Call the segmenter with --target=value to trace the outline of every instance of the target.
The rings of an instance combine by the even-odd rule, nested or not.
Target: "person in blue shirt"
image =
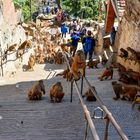
[[[66,37],[66,33],[68,32],[68,27],[64,24],[62,24],[61,29],[62,38],[65,37]]]
[[[70,52],[72,55],[73,56],[74,56],[77,49],[78,43],[80,39],[80,38],[75,31],[74,33],[73,31],[73,36],[71,38],[71,47]]]
[[[89,29],[87,32],[87,36],[83,38],[82,42],[85,56],[85,59],[87,59],[87,55],[89,54],[89,61],[93,60],[92,59],[92,57],[95,45],[95,39],[92,37],[92,33]]]

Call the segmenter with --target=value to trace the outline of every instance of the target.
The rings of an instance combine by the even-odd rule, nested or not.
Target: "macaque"
[[[95,68],[93,67],[98,68],[98,64],[101,62],[98,60],[93,60],[95,61],[91,60],[90,60],[87,65],[89,68]]]
[[[35,57],[31,54],[29,58],[28,65],[28,70],[29,70],[33,71],[34,69],[33,68],[35,64]]]
[[[19,47],[18,50],[24,50],[26,48],[30,48],[32,44],[33,43],[29,40],[25,40]]]
[[[99,78],[101,81],[105,79],[108,79],[110,77],[111,80],[113,77],[113,68],[111,67],[107,68],[103,71],[103,72],[101,76]]]
[[[79,72],[81,72],[82,76],[85,76],[86,63],[84,54],[82,50],[78,50],[73,59],[73,62],[71,67],[73,76],[75,80],[79,80],[80,79],[80,75]]]
[[[69,69],[67,69],[62,72],[57,74],[56,76],[64,76],[62,77],[67,79],[67,81],[71,81],[72,77],[72,74]]]
[[[55,59],[55,63],[58,64],[62,64],[64,62],[64,58],[63,55],[61,51],[58,51],[56,54]]]
[[[63,88],[61,84],[61,82],[58,82],[52,86],[50,90],[50,97],[51,101],[56,103],[57,102],[61,102],[64,96]]]
[[[113,81],[112,84],[113,89],[115,93],[116,97],[112,98],[115,100],[116,100],[120,98],[123,100],[135,101],[134,100],[134,99],[139,89],[137,87],[129,85],[123,85],[119,83],[118,83],[115,81]]]
[[[45,92],[45,87],[43,81],[44,80],[39,80],[36,84],[31,87],[28,92],[28,99],[31,100],[41,100],[43,94],[44,96]]]
[[[89,101],[96,101],[96,98],[90,88],[89,88],[82,97],[86,97],[86,100]],[[93,90],[95,90],[95,88],[96,87],[92,86]]]
[[[118,55],[122,58],[123,58],[127,59],[128,57],[128,53],[125,49],[121,48],[120,51],[120,55]]]
[[[113,97],[114,100],[116,100],[120,98],[120,94],[122,94],[122,86],[119,82],[118,84],[117,81],[113,81],[112,84],[113,89],[115,93],[116,97]]]
[[[10,46],[7,50],[8,51],[16,51],[17,44],[14,44]]]

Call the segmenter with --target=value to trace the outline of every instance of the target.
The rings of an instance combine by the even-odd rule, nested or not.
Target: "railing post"
[[[110,120],[109,120],[108,116],[105,117],[106,121],[106,124],[104,136],[104,140],[108,140],[108,132],[109,124]]]
[[[72,79],[71,82],[71,93],[70,102],[72,102],[73,90],[73,85],[74,79]]]
[[[88,121],[86,119],[85,126],[85,135],[84,140],[87,140],[88,128]]]
[[[81,78],[81,91],[80,92],[82,97],[83,91],[83,75]]]

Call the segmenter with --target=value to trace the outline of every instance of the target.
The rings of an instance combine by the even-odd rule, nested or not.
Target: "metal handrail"
[[[117,123],[113,116],[112,115],[112,114],[107,108],[102,101],[98,96],[96,93],[96,90],[92,88],[92,87],[86,77],[84,77],[84,78],[86,82],[86,83],[93,93],[97,100],[99,104],[103,110],[106,114],[107,117],[110,121],[118,133],[119,135],[122,139],[123,140],[128,140],[127,136],[124,133],[121,128]],[[96,140],[97,138],[97,140],[99,139],[99,135],[98,137],[95,127],[93,123],[93,120],[91,118],[90,113],[87,108],[83,101],[82,97],[81,96],[79,88],[75,80],[74,83],[75,85],[80,101],[84,111],[90,127],[91,129],[92,134],[95,139]],[[66,53],[63,53],[66,60],[66,62],[70,70],[71,70],[71,68],[69,64],[69,62],[65,54]],[[61,50],[62,52],[62,49]]]
[[[100,139],[96,131],[95,126],[94,124],[91,116],[90,113],[87,108],[83,101],[82,97],[80,93],[80,90],[78,86],[76,81],[74,81],[74,84],[78,95],[80,100],[80,102],[84,111],[85,115],[89,125],[92,135],[94,139],[95,140],[100,140]],[[64,55],[67,65],[71,71],[71,68],[68,60],[65,53],[62,54]],[[63,53],[62,49],[61,50]]]
[[[128,140],[127,136],[125,135],[121,128],[117,123],[113,116],[112,117],[112,113],[110,113],[110,112],[99,97],[97,96],[99,95],[95,94],[96,92],[92,87],[86,77],[84,77],[84,78],[86,82],[86,83],[94,94],[94,95],[96,98],[99,104],[103,110],[104,111],[111,122],[112,124],[115,128],[120,136],[123,140]]]

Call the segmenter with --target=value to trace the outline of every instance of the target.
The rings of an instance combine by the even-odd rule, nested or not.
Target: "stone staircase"
[[[0,115],[2,118],[0,121],[0,140],[80,140],[84,139],[85,135],[85,118],[75,87],[73,93],[73,100],[70,104],[70,82],[68,82],[60,76],[44,79],[46,94],[41,101],[28,101],[26,93],[29,88],[33,85],[35,81],[23,82],[18,83],[19,87],[16,87],[16,84],[3,86],[0,87]],[[91,84],[95,86],[98,95],[102,100],[105,105],[109,110],[130,140],[139,140],[140,136],[139,130],[140,128],[140,114],[135,108],[134,112],[131,108],[131,102],[119,100],[115,101],[112,99],[114,96],[113,90],[111,86],[111,80],[99,81],[98,77],[99,77],[103,69],[101,65],[99,65],[99,69],[86,69],[86,76]],[[65,94],[64,98],[61,103],[50,103],[49,93],[50,87],[58,81],[61,81]],[[98,133],[101,140],[104,138],[105,123],[105,119],[93,119],[96,128]],[[111,123],[109,126],[108,140],[117,140],[121,139],[118,135]],[[86,105],[92,116],[95,108],[99,106],[98,102],[88,102],[84,100]],[[61,68],[57,65],[52,64],[48,65],[47,63],[45,71],[48,69],[57,70]],[[117,80],[118,76],[116,70],[114,70],[114,75],[113,80]],[[90,129],[88,129],[88,140],[92,140]],[[84,81],[83,93],[87,90],[87,86]],[[36,76],[32,74],[31,76],[29,75],[32,79]],[[78,81],[79,88],[82,82]],[[26,75],[23,71],[22,77]],[[36,67],[36,71],[40,70]],[[37,75],[37,71],[35,74]],[[40,67],[40,65],[37,66]]]

